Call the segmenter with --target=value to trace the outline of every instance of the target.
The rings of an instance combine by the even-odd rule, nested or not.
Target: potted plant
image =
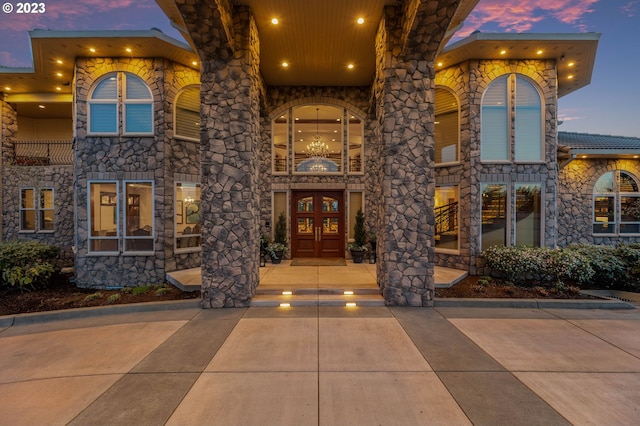
[[[274,229],[274,241],[267,246],[267,250],[271,257],[272,263],[276,264],[280,263],[283,258],[286,251],[287,229],[286,217],[284,213],[280,213]]]
[[[355,220],[354,231],[354,241],[348,245],[348,250],[350,250],[352,257],[354,263],[362,263],[364,255],[367,250],[366,243],[366,234],[364,222],[365,222],[364,216],[361,209],[359,209],[356,214]]]

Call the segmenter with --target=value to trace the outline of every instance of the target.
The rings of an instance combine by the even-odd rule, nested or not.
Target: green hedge
[[[482,256],[494,275],[500,276],[513,283],[545,283],[562,284],[566,281],[572,281],[588,287],[594,287],[636,291],[640,290],[640,244],[621,244],[617,246],[582,244],[575,244],[563,249],[535,248],[519,246],[513,247],[493,246],[483,252]]]
[[[46,285],[49,279],[54,272],[54,268],[51,261],[59,256],[59,250],[57,247],[34,241],[15,241],[11,242],[0,243],[0,286],[8,287],[16,287],[22,289],[29,288],[33,289],[38,285]]]

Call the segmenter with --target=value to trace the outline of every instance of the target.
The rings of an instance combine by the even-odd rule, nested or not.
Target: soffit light
[[[356,22],[358,22],[356,23],[360,25],[364,24],[365,20],[363,17],[359,17],[361,18],[358,18]]]
[[[271,19],[271,23],[274,25],[278,25],[279,23],[279,22],[278,18],[275,18],[275,17]]]

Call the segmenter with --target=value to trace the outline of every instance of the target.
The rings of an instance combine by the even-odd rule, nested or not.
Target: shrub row
[[[58,248],[44,243],[33,241],[15,241],[0,243],[0,286],[5,286],[16,287],[22,289],[29,288],[33,289],[38,285],[46,285],[49,279],[54,272],[52,261],[58,257],[60,252]]]
[[[638,278],[640,278],[640,244],[623,244],[616,246],[603,246],[583,244],[576,244],[563,249],[536,248],[520,246],[493,246],[483,252],[482,256],[494,275],[502,277],[511,282],[520,284],[533,282],[545,284],[550,283],[562,285],[566,281],[571,281],[586,286],[597,286],[601,288],[613,288],[625,290],[633,290],[638,288]]]

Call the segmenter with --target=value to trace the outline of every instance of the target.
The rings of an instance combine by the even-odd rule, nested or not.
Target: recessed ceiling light
[[[636,159],[640,157],[640,156],[636,155],[634,155],[633,158]]]
[[[59,59],[55,61],[57,62],[55,63],[59,64],[63,64],[63,61]]]
[[[357,23],[360,25],[364,24],[365,21],[363,17],[361,17],[357,19]]]
[[[6,88],[5,86],[5,90],[7,91],[10,91],[11,89],[11,88],[7,86]]]
[[[500,53],[500,55],[505,55],[506,54],[506,50],[501,50]]]
[[[566,78],[571,79],[575,78],[574,77],[573,75],[570,75]]]
[[[279,24],[279,20],[277,18],[273,18],[272,17],[271,22],[273,25],[277,25]]]
[[[93,48],[89,48],[89,51],[93,53],[97,52],[96,51],[96,49],[92,47]]]
[[[198,62],[196,61],[192,61],[192,65],[196,66],[197,64],[198,66]]]
[[[45,109],[45,106],[41,104],[37,106],[41,109]]]
[[[129,53],[133,52],[132,51],[132,50],[133,49],[129,48],[124,49]]]
[[[58,91],[61,91],[62,89],[62,88],[58,86],[57,88],[56,86],[56,90]]]
[[[443,63],[442,62],[438,62],[437,65],[438,67],[442,67],[443,65]]]
[[[351,63],[347,65],[348,69],[352,69],[354,68],[354,64],[351,64]]]
[[[281,64],[283,68],[287,68],[289,66],[288,62],[284,62]]]
[[[57,75],[55,76],[62,77],[62,73],[59,72],[55,74]]]
[[[538,50],[536,53],[539,55],[541,55],[543,52],[543,50]]]
[[[568,63],[569,68],[570,67],[572,67],[576,64],[573,62],[572,62]]]

